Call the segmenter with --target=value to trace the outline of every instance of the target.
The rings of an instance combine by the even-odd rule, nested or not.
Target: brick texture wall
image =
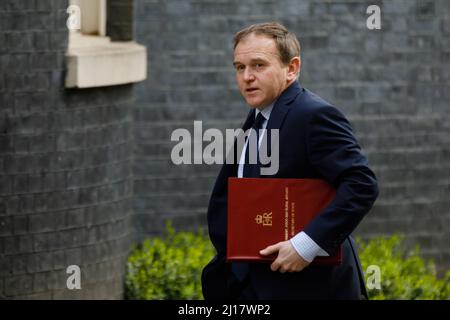
[[[133,40],[133,28],[134,6],[133,8],[134,0],[107,0],[107,34],[112,41],[128,41]]]
[[[367,239],[379,234],[405,233],[409,244],[420,244],[425,257],[434,258],[442,270],[450,267],[450,250],[447,245],[450,240],[450,186],[449,112],[450,98],[450,3],[444,0],[428,1],[399,0],[387,1],[343,0],[330,1],[262,0],[230,1],[196,0],[137,0],[136,5],[136,40],[148,46],[150,71],[148,81],[137,86],[137,105],[135,112],[134,206],[136,238],[156,233],[163,227],[165,219],[171,218],[179,228],[192,229],[205,224],[207,203],[219,165],[205,165],[175,166],[170,159],[171,148],[177,143],[170,141],[171,131],[182,126],[193,132],[193,120],[202,120],[204,130],[210,127],[237,128],[243,121],[248,109],[236,89],[232,67],[232,35],[239,29],[252,23],[273,20],[280,21],[297,34],[303,47],[302,84],[333,103],[347,115],[380,183],[381,193],[375,207],[355,233]],[[373,4],[381,6],[382,30],[366,29],[367,7]]]
[[[65,53],[67,46],[66,1],[21,1],[0,1],[0,298],[61,299],[109,299],[122,297],[125,257],[129,250],[132,191],[131,169],[132,149],[132,109],[134,97],[131,85],[96,89],[64,90]],[[78,265],[81,269],[81,290],[68,290],[66,286],[67,275],[66,268],[70,265]]]

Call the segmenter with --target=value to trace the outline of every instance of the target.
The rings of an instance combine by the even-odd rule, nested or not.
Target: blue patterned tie
[[[259,130],[262,129],[263,124],[266,119],[264,117],[261,112],[259,112],[253,124],[252,128],[255,132],[251,131],[251,133],[248,137],[247,141],[248,141],[246,150],[245,161],[243,171],[243,177],[259,177],[259,171],[260,167],[259,162],[259,151],[258,153],[259,145]],[[256,149],[251,151],[257,155],[257,164],[250,164],[249,157],[251,147],[255,147],[254,144],[250,144],[250,135],[253,135],[256,131]],[[252,136],[251,139],[255,139]]]

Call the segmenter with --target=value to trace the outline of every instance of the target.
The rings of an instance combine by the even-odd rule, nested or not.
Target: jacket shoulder
[[[322,114],[333,114],[343,116],[342,112],[332,104],[311,91],[307,89],[303,88],[302,91],[295,99],[292,103],[290,113],[295,117],[300,117],[303,121],[315,116]]]

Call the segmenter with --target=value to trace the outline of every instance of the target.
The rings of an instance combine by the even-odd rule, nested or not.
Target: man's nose
[[[255,78],[253,72],[248,68],[247,67],[244,71],[243,77],[244,81],[249,82],[249,81],[253,81]]]

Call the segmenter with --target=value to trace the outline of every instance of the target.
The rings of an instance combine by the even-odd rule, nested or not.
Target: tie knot
[[[252,127],[254,129],[259,130],[257,129],[262,129],[262,126],[265,120],[266,120],[264,116],[263,116],[261,112],[259,112],[256,118]]]

